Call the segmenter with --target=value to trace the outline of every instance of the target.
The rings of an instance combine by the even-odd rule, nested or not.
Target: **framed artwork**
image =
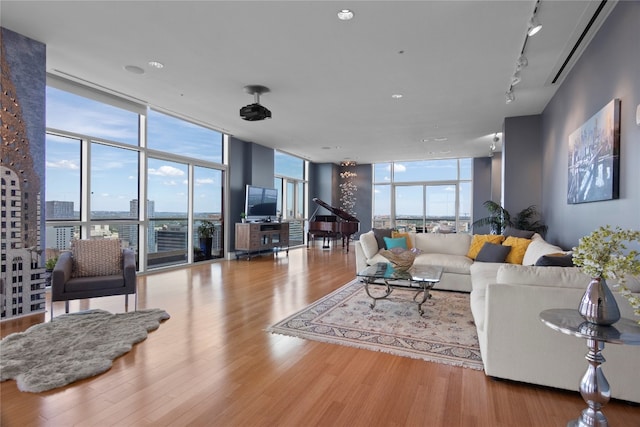
[[[619,157],[620,135],[620,99],[613,99],[579,128],[569,135],[568,180],[567,203],[574,204],[615,199],[619,198]]]

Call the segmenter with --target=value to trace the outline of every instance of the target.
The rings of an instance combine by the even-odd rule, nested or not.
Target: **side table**
[[[587,322],[576,309],[551,309],[540,312],[540,320],[551,329],[587,340],[588,351],[585,357],[588,362],[588,367],[580,383],[579,390],[588,407],[582,411],[580,418],[569,422],[566,427],[608,427],[608,422],[601,409],[610,399],[610,387],[600,366],[605,362],[602,352],[605,343],[633,345],[640,345],[640,325],[630,319],[622,319],[610,326],[602,326]]]

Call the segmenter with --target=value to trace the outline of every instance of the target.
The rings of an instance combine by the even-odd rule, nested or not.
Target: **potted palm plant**
[[[213,236],[215,229],[214,223],[208,220],[202,220],[198,228],[198,233],[199,239],[200,249],[204,254],[204,259],[211,259],[212,248],[213,244]]]
[[[513,216],[504,208],[497,203],[490,200],[484,202],[483,205],[489,212],[489,216],[477,220],[473,222],[473,226],[489,226],[491,234],[502,234],[507,227],[512,227],[521,230],[533,231],[544,237],[548,228],[540,219],[540,214],[536,206],[532,205],[522,210]]]

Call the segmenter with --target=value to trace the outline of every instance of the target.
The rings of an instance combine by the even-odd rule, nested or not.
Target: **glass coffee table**
[[[374,308],[377,301],[388,297],[392,292],[394,288],[400,288],[417,290],[412,300],[418,304],[418,313],[423,316],[422,304],[428,300],[431,296],[430,291],[441,279],[443,268],[438,266],[413,266],[408,270],[395,270],[391,264],[385,263],[378,263],[374,265],[368,266],[363,270],[357,273],[357,276],[362,278],[365,285],[365,290],[368,296],[374,300],[369,307]],[[370,285],[385,286],[384,292],[382,296],[374,296],[371,292]],[[421,300],[417,300],[420,294],[422,294]]]

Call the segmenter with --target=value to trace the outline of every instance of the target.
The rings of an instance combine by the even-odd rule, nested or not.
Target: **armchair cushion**
[[[73,269],[73,277],[90,277],[99,276],[122,275],[122,255],[121,244],[119,240],[113,240],[102,239],[98,240],[73,240],[72,245]]]

